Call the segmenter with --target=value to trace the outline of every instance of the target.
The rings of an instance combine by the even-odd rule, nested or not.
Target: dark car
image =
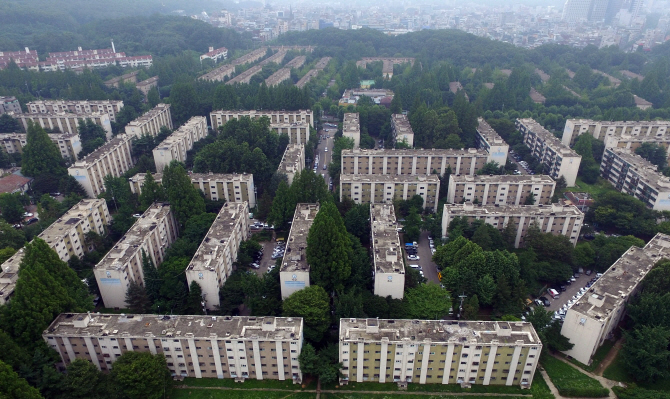
[[[32,218],[23,223],[26,225],[29,225],[35,223],[39,221],[40,220],[36,218]]]
[[[549,307],[550,305],[550,301],[545,297],[543,296],[539,298],[542,303],[543,303],[545,307]]]
[[[585,273],[585,275],[590,276],[592,274],[592,270],[586,270]]]
[[[561,291],[565,292],[567,288],[565,285],[561,285],[560,287],[560,291]]]

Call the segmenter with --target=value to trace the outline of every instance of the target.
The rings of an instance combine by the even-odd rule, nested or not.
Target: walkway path
[[[623,342],[623,338],[619,338],[621,339],[617,340],[606,356],[597,367],[593,373],[599,376],[602,376],[607,367],[611,364],[618,354],[622,346]]]
[[[565,399],[559,394],[558,390],[553,383],[549,377],[544,369],[540,369],[538,368],[545,381],[548,385],[551,392],[555,397],[557,399]]]
[[[594,374],[590,372],[588,372],[573,364],[560,356],[552,355],[557,359],[569,365],[577,370],[582,373],[590,377],[599,381],[603,386],[609,390],[609,398],[615,399],[618,397],[614,393],[611,388],[614,386],[625,386],[619,382],[613,380],[607,379],[599,375]]]

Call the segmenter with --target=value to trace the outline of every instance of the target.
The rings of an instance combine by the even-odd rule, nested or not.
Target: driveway
[[[420,261],[411,261],[406,259],[406,264],[417,264],[421,266],[425,277],[428,280],[440,284],[437,274],[436,265],[432,260],[432,252],[431,254],[428,238],[429,232],[425,231],[421,233],[418,243],[419,247],[417,253],[420,257]],[[403,251],[405,255],[406,257],[406,252]]]
[[[583,274],[574,282],[570,285],[566,286],[566,292],[560,292],[559,298],[555,300],[551,297],[548,293],[544,295],[552,304],[546,310],[553,311],[557,311],[575,295],[581,288],[585,287],[588,282],[595,276],[595,272],[588,276]]]

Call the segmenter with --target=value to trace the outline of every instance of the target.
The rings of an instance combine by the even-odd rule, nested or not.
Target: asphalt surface
[[[334,143],[334,135],[337,131],[337,127],[324,127],[329,131],[323,130],[318,130],[319,139],[325,135],[330,137],[326,139],[321,140],[321,143],[317,145],[316,154],[318,155],[319,163],[316,173],[321,174],[324,178],[328,185],[330,178],[327,168],[326,170],[323,169],[324,163],[327,167],[331,163],[332,159],[332,151]],[[327,147],[328,151],[324,151]],[[313,163],[312,166],[313,169]]]
[[[544,295],[551,303],[547,310],[552,311],[557,311],[575,295],[577,294],[580,289],[585,287],[590,280],[595,277],[595,272],[588,276],[582,274],[571,285],[566,285],[566,292],[559,292],[559,299],[553,299],[548,293]]]
[[[418,243],[418,249],[417,253],[419,256],[420,260],[416,261],[405,259],[407,265],[414,264],[420,265],[427,280],[440,284],[437,274],[436,265],[432,260],[432,254],[430,250],[429,241],[428,239],[429,233],[425,231],[421,233]],[[404,252],[406,258],[407,254],[408,253]]]

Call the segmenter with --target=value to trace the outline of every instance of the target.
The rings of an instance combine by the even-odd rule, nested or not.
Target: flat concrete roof
[[[320,208],[319,204],[298,203],[296,208],[289,235],[287,241],[285,253],[281,267],[280,272],[309,271],[310,267],[306,260],[307,237],[312,224]]]

